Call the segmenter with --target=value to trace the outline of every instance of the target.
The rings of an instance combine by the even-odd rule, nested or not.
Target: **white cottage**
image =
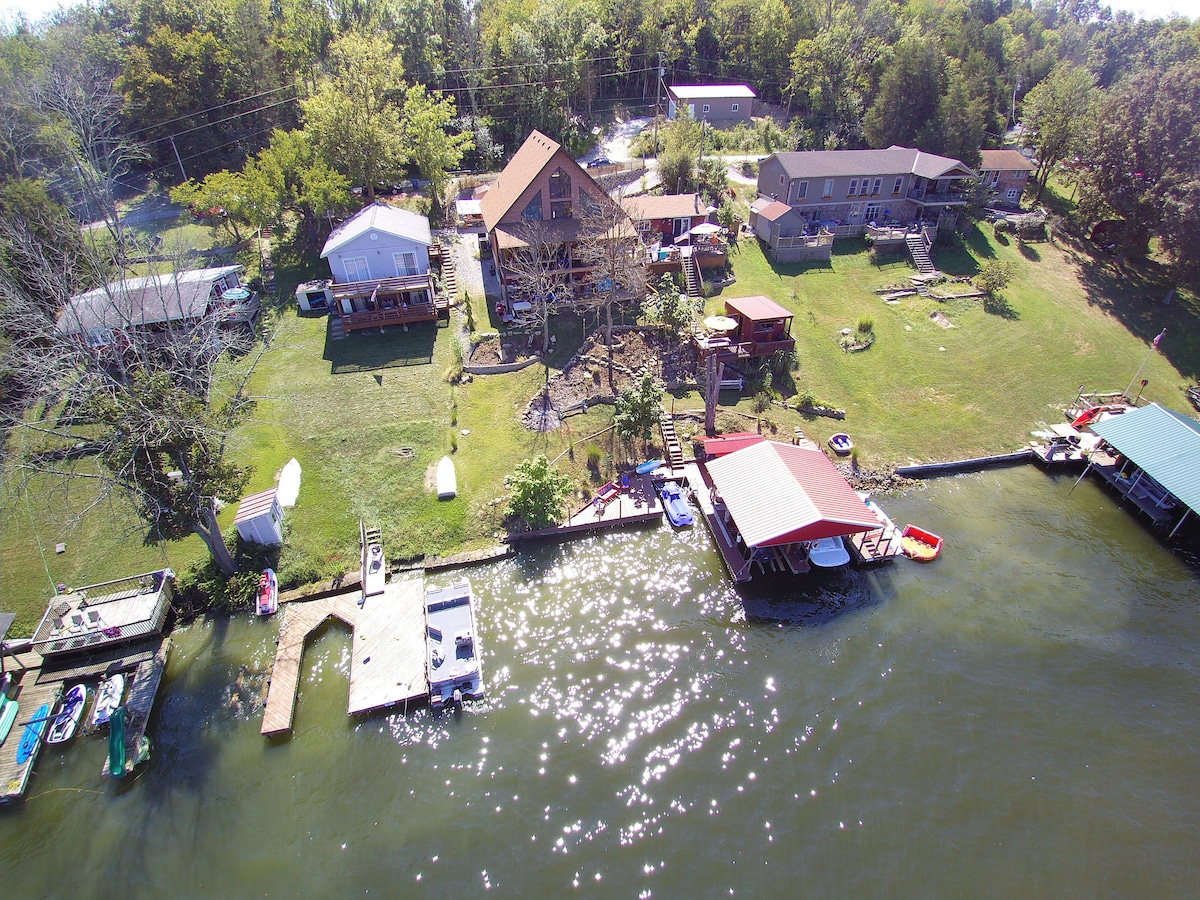
[[[332,291],[335,308],[345,330],[436,320],[430,264],[431,231],[426,217],[376,201],[341,225],[329,236],[320,256],[329,263],[334,282]]]

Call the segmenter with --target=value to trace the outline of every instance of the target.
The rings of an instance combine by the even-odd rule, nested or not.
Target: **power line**
[[[281,91],[295,88],[296,84],[289,84],[254,94],[247,97],[232,99],[216,105],[190,113],[181,115],[173,119],[148,125],[130,132],[128,136],[132,137],[145,131],[160,127],[164,127],[171,124],[215,111],[234,104],[255,100],[261,97]]]

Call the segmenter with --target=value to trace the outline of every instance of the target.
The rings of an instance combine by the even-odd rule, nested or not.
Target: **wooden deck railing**
[[[437,320],[437,312],[434,303],[419,303],[390,308],[352,313],[339,313],[344,329],[351,330],[390,325],[415,323],[433,321]]]

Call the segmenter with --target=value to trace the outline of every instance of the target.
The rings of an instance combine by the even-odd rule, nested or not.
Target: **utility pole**
[[[177,160],[183,181],[186,182],[188,179],[184,166],[176,145],[173,135],[170,139],[171,145]]]

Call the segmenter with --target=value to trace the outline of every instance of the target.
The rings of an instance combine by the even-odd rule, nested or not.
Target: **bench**
[[[617,499],[620,494],[620,489],[611,481],[600,487],[595,496],[595,499],[605,506],[613,500]]]

